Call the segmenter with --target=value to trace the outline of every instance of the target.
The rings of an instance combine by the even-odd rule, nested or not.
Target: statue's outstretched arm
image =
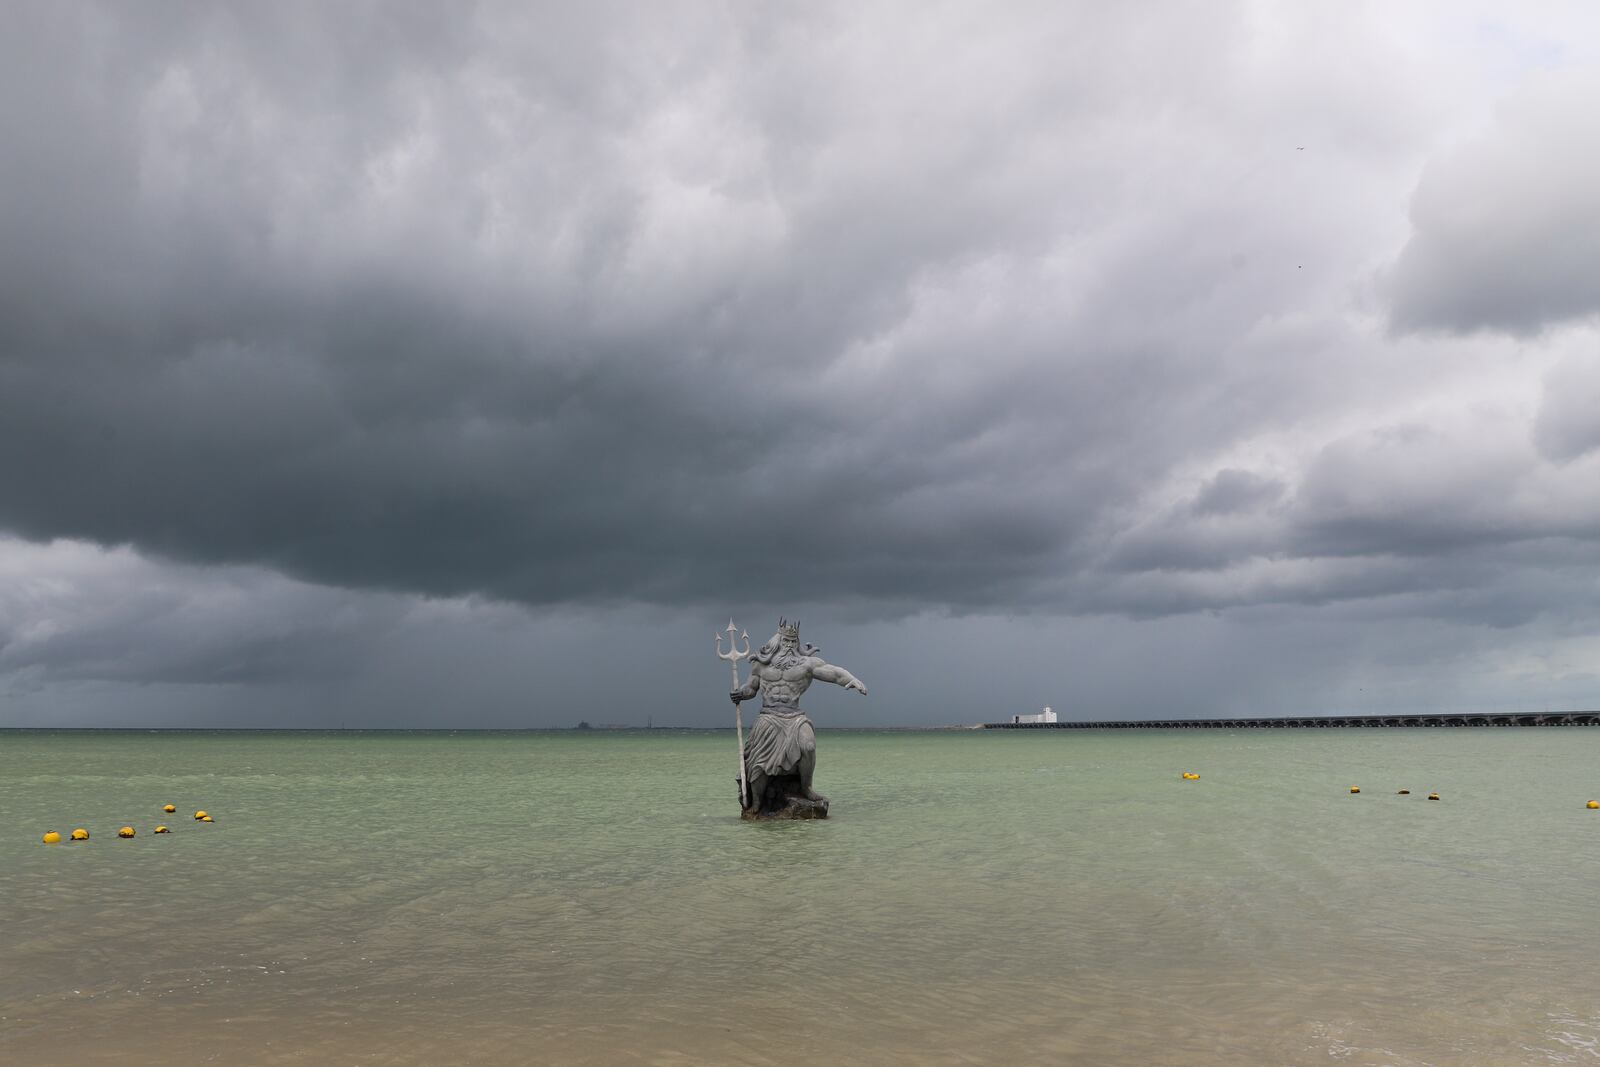
[[[826,663],[822,663],[812,668],[812,676],[818,680],[835,683],[847,689],[855,689],[864,695],[867,691],[866,686],[844,668]]]

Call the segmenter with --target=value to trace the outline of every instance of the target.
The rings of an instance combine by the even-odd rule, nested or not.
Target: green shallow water
[[[1472,1064],[1595,1063],[1600,1054],[1600,815],[1583,804],[1600,793],[1600,730],[1574,729],[820,733],[818,788],[832,797],[835,817],[821,823],[743,824],[735,817],[732,734],[668,731],[620,733],[3,733],[0,754],[0,1062],[19,1065],[689,1063]],[[90,843],[42,847],[39,834],[84,825]],[[188,814],[201,806],[219,821],[201,827]],[[141,836],[115,839],[125,821]]]

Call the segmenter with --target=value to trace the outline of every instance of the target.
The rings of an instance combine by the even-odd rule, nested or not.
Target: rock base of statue
[[[780,776],[767,781],[758,809],[743,809],[741,818],[747,820],[798,820],[827,819],[830,805],[825,797],[814,801],[803,796],[799,776],[795,774]]]

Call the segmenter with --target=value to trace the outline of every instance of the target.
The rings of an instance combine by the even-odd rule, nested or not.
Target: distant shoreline
[[[352,735],[357,734],[562,734],[589,735],[703,732],[733,733],[734,726],[606,726],[583,728],[572,726],[538,727],[289,727],[237,726],[131,727],[64,726],[0,726],[0,734],[43,733],[109,733],[132,734],[168,733],[212,733],[219,734],[252,733]],[[817,725],[818,732],[964,732],[984,729],[980,724],[964,725],[883,725],[879,726]]]
[[[818,732],[966,732],[1000,730],[1261,729],[1396,728],[1455,728],[1600,726],[1600,710],[1562,712],[1249,717],[1196,719],[1065,721],[1050,723],[988,723],[921,725],[817,725]],[[196,726],[177,727],[99,726],[0,726],[0,735],[38,733],[161,734],[240,734],[255,733],[323,735],[392,734],[396,735],[545,734],[580,735],[732,732],[732,726],[640,726],[606,725],[595,727],[350,727]]]

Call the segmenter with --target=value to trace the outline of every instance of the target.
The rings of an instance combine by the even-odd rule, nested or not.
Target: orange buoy
[[[159,825],[154,829],[153,833],[158,834],[168,834],[172,831],[165,825]]]
[[[194,814],[193,818],[196,820],[203,820],[207,817],[207,813],[203,810],[197,810]]]
[[[75,841],[84,841],[89,840],[90,836],[89,831],[85,828],[80,827],[73,830],[70,835],[70,840]]]
[[[54,844],[59,843],[62,839],[60,833],[56,831],[48,831],[42,837],[43,844]]]
[[[133,838],[136,833],[133,827],[129,826],[123,826],[118,831],[119,838]]]
[[[213,818],[209,815],[205,815],[201,817],[200,821],[207,823],[212,823],[214,822]]]
[[[1589,809],[1600,809],[1600,800],[1589,800],[1585,806]]]
[[[1410,790],[1408,789],[1399,789],[1397,795],[1410,795]]]
[[[1440,796],[1437,792],[1433,792],[1428,795],[1427,800],[1439,800]]]
[[[163,813],[173,813],[177,810],[175,806],[176,805],[168,804],[162,807]]]
[[[1359,794],[1361,791],[1359,786],[1354,786],[1354,785],[1350,787],[1349,792],[1352,794]]]

